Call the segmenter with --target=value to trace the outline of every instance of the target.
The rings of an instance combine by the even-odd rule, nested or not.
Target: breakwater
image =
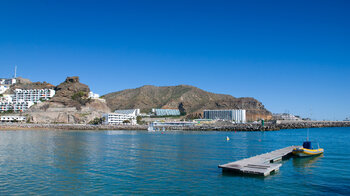
[[[41,130],[74,130],[147,130],[148,125],[100,125],[80,124],[41,124],[21,123],[0,123],[0,130],[34,130],[38,129]]]
[[[350,122],[346,121],[302,121],[292,122],[266,122],[263,127],[261,124],[254,123],[236,124],[226,125],[222,125],[216,126],[215,124],[201,125],[194,126],[188,127],[165,127],[166,130],[185,130],[208,131],[275,131],[283,129],[295,129],[310,128],[333,127],[350,127]]]
[[[186,126],[182,127],[178,126],[164,126],[165,130],[179,130],[212,131],[274,131],[284,129],[294,129],[309,128],[332,127],[350,127],[350,121],[299,121],[297,122],[266,122],[263,127],[261,124],[251,123],[242,124],[220,125],[211,124],[205,125]],[[0,123],[0,130],[25,130],[27,129],[32,130],[36,129],[43,130],[56,130],[54,129],[63,130],[147,130],[148,126],[146,125],[99,125],[77,124],[40,124],[18,123]],[[158,127],[161,129],[164,127]]]

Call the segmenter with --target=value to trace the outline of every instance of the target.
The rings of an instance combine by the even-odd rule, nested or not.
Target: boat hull
[[[325,150],[321,148],[317,149],[312,149],[300,148],[296,148],[292,150],[293,155],[294,155],[302,157],[313,156],[322,154],[324,151]]]

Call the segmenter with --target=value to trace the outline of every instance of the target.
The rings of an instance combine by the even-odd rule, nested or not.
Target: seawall
[[[147,130],[148,126],[144,125],[100,125],[78,124],[40,124],[20,123],[0,123],[0,130]]]

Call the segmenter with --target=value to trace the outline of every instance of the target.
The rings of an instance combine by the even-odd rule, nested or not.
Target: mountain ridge
[[[106,100],[107,104],[112,110],[119,109],[140,108],[142,112],[148,112],[153,108],[175,108],[180,109],[181,112],[193,117],[202,117],[202,113],[204,109],[247,109],[247,119],[250,121],[261,119],[270,119],[272,115],[270,111],[267,110],[261,102],[251,97],[243,97],[237,98],[231,95],[214,93],[206,91],[194,86],[181,84],[182,85],[170,86],[162,86],[146,85],[136,88],[123,90],[115,92],[109,93],[103,96]]]

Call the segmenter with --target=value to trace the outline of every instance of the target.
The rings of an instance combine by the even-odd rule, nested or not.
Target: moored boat
[[[324,149],[322,148],[313,149],[312,146],[311,141],[306,141],[303,143],[303,147],[299,148],[294,148],[292,152],[293,154],[294,155],[302,157],[308,156],[312,156],[322,154],[324,151]]]

